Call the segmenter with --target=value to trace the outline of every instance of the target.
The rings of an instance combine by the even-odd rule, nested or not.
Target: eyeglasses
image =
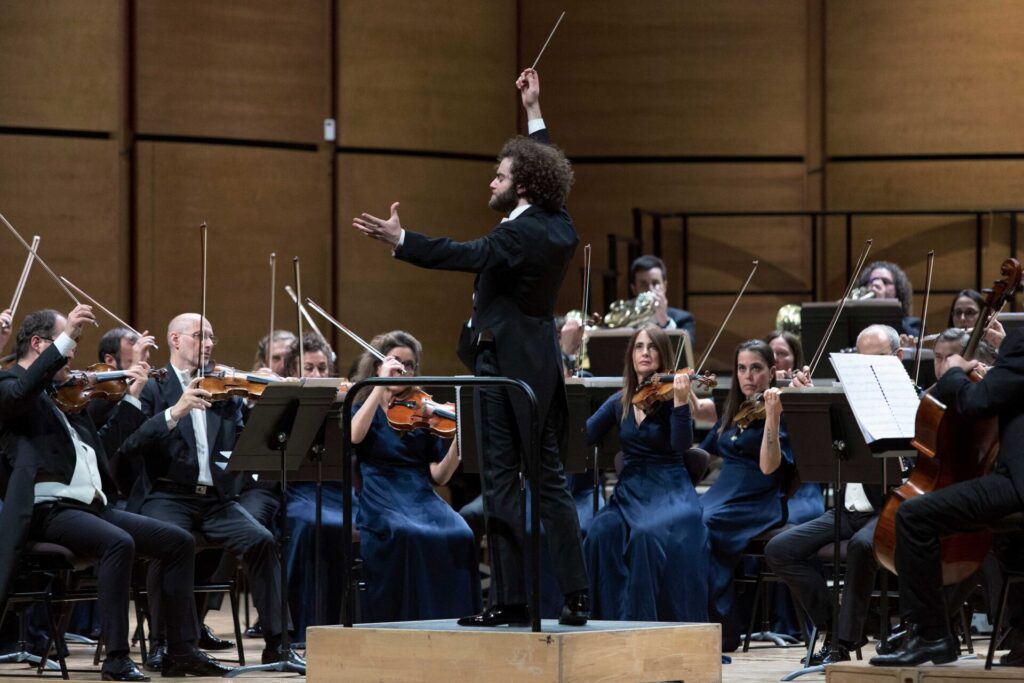
[[[418,365],[415,361],[407,361],[401,362],[406,372],[411,373],[415,371],[418,367]]]
[[[197,331],[189,335],[192,339],[198,342],[201,340],[210,342],[210,344],[214,346],[218,343],[218,339],[215,335],[211,334],[203,334]]]

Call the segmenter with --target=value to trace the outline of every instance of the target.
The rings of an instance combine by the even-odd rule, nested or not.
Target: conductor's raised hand
[[[530,118],[539,118],[539,100],[540,92],[539,77],[536,71],[530,68],[526,68],[519,76],[516,80],[516,87],[520,92],[522,103],[528,114],[530,114],[536,111],[537,116],[530,116]]]
[[[399,202],[394,202],[390,209],[390,218],[382,219],[363,212],[361,216],[353,219],[353,227],[368,236],[385,242],[394,247],[398,245],[402,230],[398,212]]]
[[[209,392],[201,388],[200,385],[202,378],[197,377],[192,380],[175,405],[171,407],[171,415],[174,420],[180,420],[189,414],[192,409],[207,410],[211,405],[210,400],[212,396]]]

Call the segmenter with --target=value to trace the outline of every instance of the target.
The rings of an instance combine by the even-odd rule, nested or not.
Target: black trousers
[[[272,534],[235,501],[222,502],[215,498],[156,492],[150,495],[142,505],[143,514],[167,522],[187,531],[199,531],[212,543],[219,545],[243,562],[247,570],[254,603],[261,620],[265,637],[269,639],[282,633],[280,609],[280,567]],[[163,605],[150,603],[156,632],[162,620]]]
[[[508,392],[504,389],[478,390],[476,398],[477,429],[486,526],[497,598],[493,602],[511,604],[528,602],[524,573],[524,541],[521,527],[522,509],[519,491],[519,470],[524,451]],[[540,442],[540,508],[556,576],[563,593],[586,590],[588,586],[578,517],[574,502],[568,490],[558,449],[561,418],[552,409],[543,425]],[[477,376],[501,376],[496,355],[492,349],[483,349],[477,354],[476,371]]]
[[[110,657],[129,653],[128,615],[131,574],[136,552],[157,567],[151,594],[163,596],[166,606],[164,614],[166,635],[172,651],[182,651],[185,645],[195,643],[197,636],[197,621],[193,597],[193,572],[194,540],[191,534],[173,525],[147,517],[109,508],[102,510],[75,503],[37,504],[33,517],[31,537],[64,546],[76,554],[96,561],[101,631]]]
[[[956,484],[929,494],[915,497],[901,504],[896,515],[896,545],[895,558],[899,579],[902,612],[907,619],[916,624],[928,627],[944,627],[947,622],[942,587],[940,538],[949,534],[981,529],[1010,514],[1024,510],[1024,504],[1006,472],[998,471],[992,474]]]
[[[788,586],[798,604],[818,628],[829,629],[832,621],[832,603],[825,576],[816,555],[820,549],[833,543],[835,531],[835,516],[833,510],[828,510],[821,516],[797,526],[773,538],[766,546],[765,555],[767,564]],[[850,643],[860,643],[871,594],[878,567],[873,554],[873,537],[878,518],[876,512],[850,512],[845,510],[839,515],[840,539],[848,540],[845,578],[838,624],[833,630],[836,637]]]

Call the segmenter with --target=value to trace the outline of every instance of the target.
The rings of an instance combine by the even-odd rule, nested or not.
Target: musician
[[[569,162],[559,150],[546,144],[549,139],[539,107],[539,76],[529,69],[516,80],[528,118],[532,138],[514,137],[502,149],[489,205],[508,217],[483,238],[463,243],[402,230],[395,202],[388,221],[365,214],[353,220],[356,228],[393,246],[395,257],[422,267],[477,272],[473,315],[461,338],[459,357],[479,376],[504,376],[525,381],[536,392],[541,426],[541,511],[565,604],[560,622],[582,626],[589,617],[588,582],[575,507],[567,489],[559,455],[567,412],[560,356],[553,319],[554,303],[579,239],[564,205],[573,177]],[[481,475],[497,601],[482,614],[460,620],[463,625],[491,626],[529,622],[523,573],[523,546],[518,488],[518,467],[524,447],[531,442],[528,405],[516,390],[478,390],[477,406],[479,450],[483,458]]]
[[[968,330],[973,329],[984,306],[984,297],[978,291],[971,289],[964,289],[957,293],[951,304],[947,327]],[[993,318],[985,332],[983,340],[997,351],[1007,333],[998,319]]]
[[[825,636],[823,646],[808,665],[850,660],[850,651],[863,643],[863,628],[878,567],[873,552],[873,538],[883,500],[881,487],[848,482],[844,487],[844,505],[839,518],[841,540],[848,540],[845,578],[838,627],[832,624],[832,604],[825,577],[816,556],[820,549],[833,543],[835,538],[835,512],[832,508],[816,518],[789,529],[770,540],[765,549],[765,561],[790,589],[798,605]],[[861,331],[857,339],[856,353],[867,355],[892,355],[902,359],[899,335],[895,329],[885,325],[872,325]]]
[[[47,393],[51,386],[69,379],[69,368],[84,326],[95,320],[90,306],[77,305],[66,318],[52,310],[35,311],[26,317],[18,330],[16,346],[17,364],[0,374],[0,441],[14,468],[3,515],[4,552],[0,556],[0,591],[4,590],[16,557],[12,551],[27,531],[29,538],[60,544],[78,555],[97,561],[100,622],[107,653],[102,670],[104,680],[141,681],[149,680],[129,657],[128,610],[131,572],[136,552],[158,562],[154,593],[162,593],[166,601],[165,622],[173,665],[164,675],[221,675],[229,670],[197,650],[193,596],[193,536],[169,524],[113,508],[117,495],[105,454],[144,420],[138,399],[147,384],[147,365],[141,361],[129,370],[133,383],[100,432],[86,415],[62,413]],[[35,502],[30,512],[19,510],[18,500]]]
[[[902,332],[913,337],[920,336],[921,319],[912,315],[913,305],[913,287],[904,270],[894,263],[886,261],[876,261],[865,267],[861,272],[858,282],[858,287],[866,288],[879,300],[890,300],[895,299],[900,302],[903,314],[902,327]]]
[[[5,309],[0,312],[0,352],[4,349],[13,331],[13,318],[11,309]]]
[[[802,346],[798,337],[791,332],[780,330],[774,330],[763,339],[773,351],[775,362],[777,380],[789,379],[794,371],[804,366]]]
[[[969,419],[998,417],[1000,449],[996,466],[992,473],[951,485],[928,494],[914,497],[901,504],[896,515],[896,566],[899,577],[901,612],[913,626],[910,637],[896,653],[873,657],[870,663],[882,666],[914,666],[930,661],[939,664],[955,660],[958,652],[956,641],[949,631],[942,590],[940,538],[954,533],[986,527],[1012,513],[1024,511],[1024,453],[1020,448],[1024,435],[1024,411],[1020,399],[1024,386],[1024,328],[1010,331],[1002,344],[996,362],[980,381],[972,383],[967,374],[978,364],[955,354],[947,359],[947,370],[934,389],[935,398]],[[1019,638],[1013,638],[1015,647],[1000,660],[1003,664],[1024,665],[1024,649]]]
[[[433,491],[433,484],[445,486],[460,464],[457,439],[448,443],[425,428],[400,433],[389,424],[386,411],[392,399],[401,394],[405,387],[374,386],[357,397],[352,422],[352,437],[363,481],[356,524],[360,532],[362,557],[367,586],[363,602],[363,619],[368,622],[402,621],[447,618],[481,610],[481,598],[476,547],[472,531],[460,515]],[[407,332],[396,330],[374,338],[370,344],[387,357],[383,363],[367,353],[363,356],[355,381],[369,376],[392,377],[417,373],[422,357],[421,343]]]
[[[743,550],[754,536],[784,523],[787,480],[793,461],[775,377],[774,355],[768,345],[760,340],[748,340],[738,345],[735,352],[732,384],[722,415],[700,447],[723,458],[719,476],[701,499],[703,518],[709,533],[711,556],[709,571],[709,611],[711,619],[722,623],[723,653],[735,650],[739,643],[741,628],[734,607],[733,572]],[[763,401],[764,416],[745,425],[736,423],[735,419],[742,406],[749,407]]]
[[[691,379],[685,373],[676,374],[671,401],[658,401],[648,413],[630,403],[641,381],[670,370],[673,355],[667,335],[657,325],[647,325],[634,331],[626,350],[623,390],[611,395],[587,422],[587,441],[593,445],[617,426],[625,463],[614,491],[606,506],[594,517],[584,545],[594,600],[594,618],[618,620],[706,622],[708,618],[707,582],[708,564],[708,533],[701,517],[701,509],[689,467],[695,467],[697,480],[702,476],[706,458],[695,458],[690,451],[693,435],[689,400]]]
[[[252,366],[253,371],[267,367],[275,374],[281,377],[289,376],[286,370],[286,363],[296,344],[296,335],[288,330],[277,329],[273,331],[272,342],[268,338],[272,335],[264,335],[258,342]],[[271,345],[269,367],[267,349],[268,341]]]
[[[667,269],[662,259],[653,255],[643,255],[634,260],[630,267],[630,289],[633,296],[649,291],[656,294],[655,322],[664,329],[684,329],[690,338],[691,344],[695,344],[695,320],[690,312],[668,306],[667,295]]]
[[[948,359],[953,356],[962,354],[970,338],[970,333],[958,328],[950,328],[943,331],[935,340],[933,346],[933,358],[936,380],[940,380],[948,368]]]
[[[211,544],[223,547],[246,564],[253,598],[263,626],[265,645],[262,655],[263,663],[277,662],[282,629],[280,618],[280,570],[272,534],[237,502],[241,477],[225,469],[242,423],[242,400],[236,397],[211,404],[211,394],[200,387],[200,379],[194,376],[201,362],[206,367],[217,339],[207,318],[200,328],[200,315],[186,312],[175,317],[168,325],[167,340],[170,356],[167,381],[161,384],[149,383],[140,397],[147,420],[122,446],[122,456],[143,458],[144,466],[142,514],[174,524],[190,532],[199,530]],[[297,665],[305,664],[292,650],[287,656]],[[161,605],[151,605],[156,618]]]
[[[148,363],[150,351],[155,344],[155,338],[146,331],[141,336],[126,327],[117,327],[106,332],[101,338],[97,354],[99,363],[104,363],[118,370],[126,370],[138,361]],[[104,424],[116,404],[106,401],[91,401],[87,406],[87,412],[98,428]],[[116,472],[119,488],[125,495],[129,492],[137,472]]]

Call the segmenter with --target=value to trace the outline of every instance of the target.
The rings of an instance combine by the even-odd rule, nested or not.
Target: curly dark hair
[[[900,301],[904,317],[913,315],[913,287],[904,270],[897,264],[886,261],[876,261],[863,268],[858,280],[858,286],[865,287],[869,285],[870,274],[876,269],[883,268],[892,272],[897,299]]]
[[[526,200],[548,211],[558,211],[563,207],[574,180],[574,174],[571,164],[560,149],[552,145],[543,144],[524,136],[517,136],[507,141],[498,156],[498,162],[510,157],[513,186],[523,186]]]

